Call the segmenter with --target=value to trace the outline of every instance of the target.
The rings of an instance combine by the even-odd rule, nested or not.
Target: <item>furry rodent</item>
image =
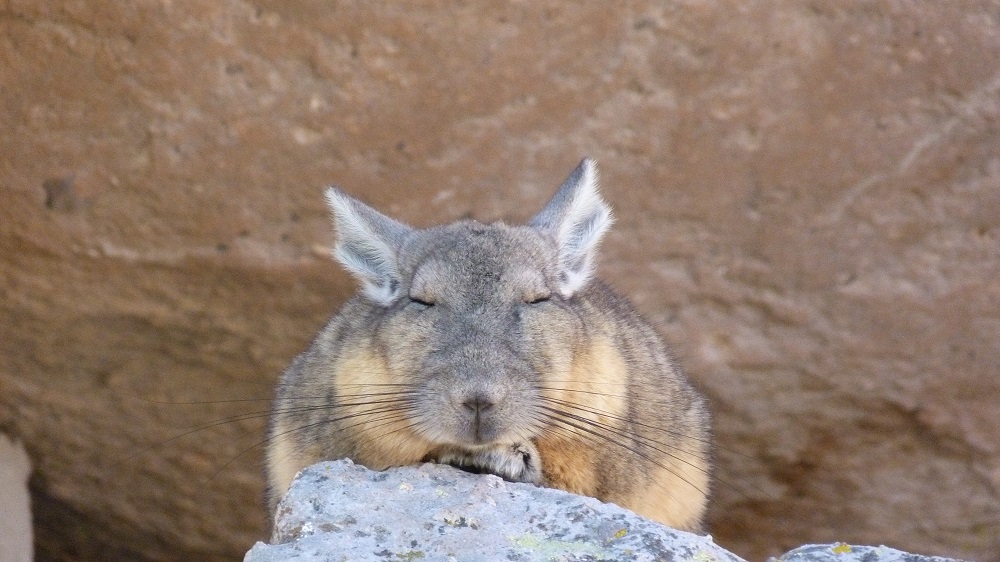
[[[636,313],[628,301],[592,276],[597,244],[612,222],[610,209],[598,193],[596,164],[585,158],[549,202],[527,225],[483,224],[468,220],[421,230],[401,224],[332,187],[326,192],[338,232],[334,256],[361,283],[361,292],[345,304],[282,375],[271,415],[267,456],[271,510],[299,470],[318,461],[345,457],[376,470],[430,460],[590,496],[614,503],[675,528],[700,531],[709,488],[709,415],[703,398],[693,389],[655,331]]]

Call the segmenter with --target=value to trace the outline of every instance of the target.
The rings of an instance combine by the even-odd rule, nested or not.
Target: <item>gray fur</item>
[[[321,460],[349,457],[376,470],[426,459],[497,474],[507,479],[560,487],[651,513],[650,493],[692,508],[674,518],[668,513],[659,519],[695,530],[699,526],[708,489],[708,415],[702,398],[692,389],[658,337],[625,300],[591,277],[597,245],[611,223],[611,211],[598,194],[596,165],[585,159],[541,212],[525,227],[463,221],[422,230],[412,229],[333,189],[327,193],[337,225],[336,257],[361,283],[362,291],[343,306],[280,379],[270,427],[268,458],[272,508],[294,471]]]

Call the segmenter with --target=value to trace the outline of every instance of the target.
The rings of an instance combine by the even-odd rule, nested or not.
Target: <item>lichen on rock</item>
[[[742,559],[715,544],[710,537],[669,529],[612,504],[557,490],[504,481],[493,475],[473,475],[448,466],[433,464],[374,472],[346,460],[316,464],[300,473],[278,508],[270,544],[258,543],[245,557],[246,562],[281,560],[321,561],[382,559],[409,560],[618,560],[622,561],[695,560],[738,562]]]
[[[743,559],[715,544],[711,537],[670,529],[609,503],[557,490],[504,481],[493,475],[473,475],[445,465],[429,464],[374,472],[347,459],[313,465],[299,474],[277,510],[270,544],[258,542],[247,554],[243,562],[269,562],[293,559],[302,562],[334,562],[371,560],[514,561],[650,561],[739,562]],[[856,546],[839,543],[831,545],[807,545],[796,549],[770,562],[948,562],[952,559],[922,556],[883,547]]]

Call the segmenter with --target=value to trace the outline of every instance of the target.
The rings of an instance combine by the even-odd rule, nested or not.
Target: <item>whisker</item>
[[[371,420],[364,420],[360,422],[336,429],[339,431],[343,431],[360,424],[372,421],[380,421],[396,416],[403,420],[403,417],[396,408],[384,408],[361,412],[357,412],[334,418],[328,418],[296,427],[271,435],[253,445],[250,449],[255,448],[281,438],[286,438],[294,433],[323,425],[351,419],[361,416],[365,416],[387,414],[389,415]]]
[[[271,414],[270,410],[249,413],[218,419],[208,423],[198,426],[150,446],[143,448],[125,458],[131,460],[159,447],[162,447],[170,443],[182,438],[201,431],[235,422],[259,418],[264,418]]]
[[[616,415],[597,409],[581,405],[573,402],[546,397],[544,400],[550,402],[573,409],[600,416],[606,417],[616,421],[621,421],[633,425],[695,441],[705,444],[712,444],[711,439],[697,437],[678,431],[635,421],[628,418]]]
[[[254,402],[265,402],[272,401],[274,397],[262,398],[252,398],[236,399],[214,400],[188,401],[168,401],[156,400],[135,396],[131,398],[151,404],[166,405],[199,405],[220,404],[231,403]]]
[[[143,448],[128,456],[127,459],[133,459],[147,453],[152,450],[198,432],[236,422],[268,417],[277,414],[299,414],[325,410],[334,410],[338,408],[378,405],[395,405],[402,404],[409,400],[407,396],[400,397],[400,393],[372,393],[367,395],[357,395],[353,397],[376,396],[391,396],[396,398],[388,399],[350,402],[339,404],[313,404],[244,413],[217,419],[197,426],[150,446]],[[214,403],[214,401],[203,401],[191,403]],[[319,400],[326,397],[313,397]],[[339,421],[335,418],[328,421]],[[267,442],[266,440],[254,447]]]
[[[638,383],[600,383],[587,381],[584,385],[589,386],[598,385],[631,388],[641,391],[634,394],[613,394],[601,391],[587,390],[566,387],[550,386],[537,386],[541,390],[546,390],[554,392],[572,392],[602,397],[616,398],[621,399],[647,403],[658,403],[663,399],[659,396],[647,396],[646,393],[647,388]],[[563,381],[572,384],[580,384],[579,381]]]
[[[707,490],[703,490],[699,487],[693,484],[672,470],[667,466],[643,453],[620,443],[614,439],[595,431],[590,431],[580,427],[573,423],[562,420],[553,419],[549,416],[549,420],[556,423],[561,423],[571,427],[576,427],[585,431],[585,433],[581,433],[559,425],[550,425],[547,430],[568,440],[575,440],[582,439],[596,446],[600,446],[607,442],[627,449],[648,461],[659,467],[669,470],[683,481],[696,490],[702,493],[707,493]],[[673,491],[667,488],[663,488],[662,492],[673,495]]]
[[[631,440],[669,456],[677,461],[696,466],[671,453],[670,450],[697,456],[702,452],[697,448],[686,447],[681,443],[665,441],[630,431],[569,412],[557,410],[563,415],[613,434],[619,437]]]
[[[638,426],[707,444],[718,450],[722,450],[747,460],[754,460],[754,457],[731,448],[723,447],[710,438],[697,437],[678,431],[642,423],[630,419],[587,407],[568,401],[543,396],[541,399],[597,415],[608,417],[617,421],[623,421]],[[629,396],[609,395],[598,392],[571,389],[544,387],[539,387],[544,390],[550,390],[574,392],[632,400],[636,401],[637,397]],[[657,401],[656,399],[646,399],[650,403]]]
[[[622,437],[634,437],[620,431],[584,418],[545,406],[541,406],[555,415],[550,419],[558,423],[562,423],[591,434],[615,445],[626,449],[640,457],[662,467],[660,463],[636,447],[619,442],[605,434],[587,427],[565,420],[567,418],[595,426],[603,430],[608,431]],[[647,444],[649,448],[666,455],[710,477],[711,475],[708,469],[700,467],[669,452]],[[708,493],[679,474],[673,473],[680,479],[696,490],[704,493]]]
[[[610,426],[584,418],[552,409],[562,415],[569,415],[581,422],[590,424],[623,437],[632,437],[640,440],[644,440],[647,446],[656,451],[664,454],[701,472],[741,495],[747,496],[746,492],[738,486],[730,481],[713,476],[709,470],[705,469],[686,461],[667,451],[661,449],[650,444],[651,440],[642,436],[631,434]],[[662,465],[649,457],[634,449],[617,442],[606,436],[601,435],[602,438],[619,446],[626,447],[627,449],[660,466]],[[759,486],[751,484],[752,489],[767,496],[768,492]],[[655,441],[651,442],[663,446],[669,446],[669,445]],[[686,452],[690,452],[683,449],[677,449]],[[598,432],[591,432],[596,435]],[[692,483],[686,481],[689,485]]]

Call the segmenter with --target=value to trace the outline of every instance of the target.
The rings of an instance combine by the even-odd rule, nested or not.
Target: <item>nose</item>
[[[463,408],[471,414],[477,417],[488,412],[494,407],[495,403],[488,397],[482,394],[474,394],[462,402]]]

